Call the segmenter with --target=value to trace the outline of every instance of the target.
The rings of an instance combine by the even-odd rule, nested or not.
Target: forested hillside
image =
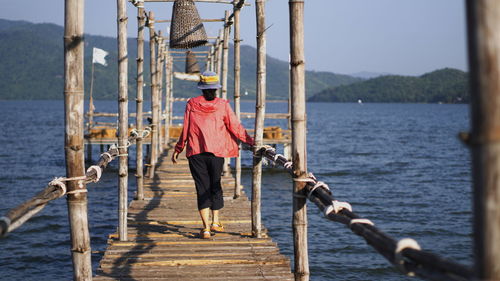
[[[389,75],[380,77],[349,85],[345,85],[326,89],[310,98],[309,101],[328,102],[356,102],[359,98],[364,102],[405,102],[428,103],[465,103],[469,102],[469,93],[467,73],[460,70],[447,68],[428,73],[418,77]]]
[[[34,24],[22,21],[10,21],[0,19],[0,99],[63,99],[63,27],[52,24]],[[108,66],[95,65],[94,98],[99,99],[117,99],[117,86],[116,39],[109,37],[97,36],[85,34],[85,91],[87,96],[90,85],[92,47],[98,47],[111,53],[107,56]],[[285,99],[288,95],[288,63],[268,56],[267,63],[267,90],[269,99]],[[306,86],[308,97],[327,88],[360,81],[361,79],[345,75],[338,75],[333,73],[308,71],[306,75],[307,79]],[[249,95],[242,98],[253,98],[255,93],[256,49],[249,46],[242,46],[241,54],[242,62],[242,93],[248,91]],[[132,100],[135,96],[136,54],[136,40],[132,37],[128,42],[129,64],[129,95]],[[174,88],[176,96],[187,97],[199,94],[194,83],[174,80]],[[146,77],[145,98],[149,98],[149,83],[148,50],[146,46],[145,63],[145,73]],[[232,70],[229,74],[229,96],[233,91],[233,75]],[[184,64],[180,62],[175,65],[175,71],[184,71]],[[232,48],[230,48],[230,66],[232,63]]]

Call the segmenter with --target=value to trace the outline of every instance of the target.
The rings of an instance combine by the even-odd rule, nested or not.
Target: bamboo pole
[[[158,97],[157,84],[156,51],[155,52],[156,44],[154,24],[154,13],[150,10],[148,18],[148,25],[150,37],[150,43],[149,41],[150,51],[150,64],[151,86],[151,101],[152,121],[151,128],[152,126],[151,139],[151,149],[150,166],[148,172],[149,179],[154,177],[155,166],[157,161],[158,147]]]
[[[240,9],[235,8],[233,13],[234,15],[234,107],[236,116],[240,121],[240,115],[241,111],[240,104],[240,98],[241,76],[241,59],[240,55],[241,51],[240,46]],[[241,148],[238,153],[238,156],[235,160],[235,166],[236,170],[235,181],[234,198],[237,198],[241,196]],[[235,7],[236,7],[236,2],[234,3]]]
[[[138,29],[137,48],[137,83],[136,87],[137,91],[136,104],[136,128],[139,133],[139,135],[136,140],[136,168],[137,196],[137,200],[144,200],[144,187],[143,182],[144,178],[143,153],[143,140],[142,136],[143,124],[143,96],[144,74],[143,76],[144,68],[144,35],[145,19],[143,2],[139,2],[137,6]]]
[[[164,45],[166,50],[164,57],[165,69],[165,103],[164,109],[165,121],[165,132],[164,145],[164,149],[167,149],[169,147],[170,139],[169,131],[170,127],[170,118],[169,114],[171,98],[170,97],[170,82],[171,84],[170,77],[171,79],[170,73],[172,72],[172,68],[168,51],[168,45]]]
[[[64,64],[65,82],[64,86],[65,108],[65,147],[66,173],[67,177],[75,177],[84,176],[84,100],[84,43],[83,39],[84,15],[84,0],[65,0],[64,58]],[[68,215],[71,235],[71,248],[73,267],[73,280],[92,280],[92,272],[90,238],[88,227],[87,198],[87,192],[67,194]],[[69,181],[66,186],[69,192],[86,190],[85,184],[80,184],[76,181]]]
[[[500,148],[499,143],[500,137],[500,81],[499,77],[500,69],[500,31],[498,27],[500,23],[500,1],[482,0],[473,1],[469,0],[467,6],[470,81],[471,89],[471,132],[470,139],[472,159],[472,169],[474,192],[474,244],[475,269],[478,280],[500,280],[500,220],[500,166]]]
[[[118,142],[119,154],[119,241],[127,241],[127,227],[128,179],[128,150],[127,146],[128,138],[128,65],[127,42],[127,20],[126,0],[117,0],[117,20],[118,26],[117,30],[118,34],[118,68],[119,114]]]
[[[306,126],[305,74],[304,39],[304,4],[303,0],[289,0],[290,26],[290,66],[292,117],[292,138],[293,172],[294,178],[304,178],[307,174]],[[293,213],[294,260],[294,270],[295,280],[305,281],[309,280],[308,248],[307,239],[307,217],[306,198],[302,196],[306,182],[294,180]]]
[[[254,154],[256,154],[259,147],[263,146],[263,133],[265,113],[266,85],[266,47],[265,24],[265,0],[256,0],[255,4],[256,8],[257,34],[257,74],[256,99],[255,136],[254,134],[255,143]],[[251,205],[252,217],[252,234],[256,237],[260,238],[262,236],[261,229],[261,197],[262,159],[258,157],[254,157],[253,161],[252,180],[252,201]]]
[[[225,23],[223,31],[223,40],[222,44],[223,48],[223,55],[222,59],[223,63],[222,68],[222,98],[227,100],[228,77],[229,55],[229,41],[230,31],[231,27],[228,20],[230,14],[227,9],[225,12]],[[230,158],[226,157],[224,160],[223,173],[224,176],[230,176],[231,172],[230,171]]]
[[[214,46],[212,46],[214,45],[210,46],[210,55],[211,53],[210,60],[210,67],[209,71],[210,71],[214,72],[216,68],[215,69],[216,57],[216,52]]]
[[[173,90],[174,88],[174,79],[173,63],[173,59],[174,58],[170,57],[170,69],[172,70],[170,73],[170,77],[169,82],[170,80],[170,86],[169,84],[170,90],[169,97],[170,101],[169,106],[170,106],[169,111],[169,126],[172,126],[173,114],[174,96]]]
[[[217,45],[217,50],[216,48],[217,54],[217,74],[218,74],[220,78],[222,73],[223,55],[223,41],[224,33],[223,29],[220,29],[219,32],[219,37]]]
[[[223,55],[222,59],[223,63],[222,68],[222,82],[222,97],[223,99],[227,99],[227,85],[228,77],[229,55],[229,42],[230,30],[230,26],[227,21],[227,20],[229,16],[229,11],[225,10],[225,19],[226,19],[223,31],[223,39],[222,43],[223,49]]]
[[[161,154],[163,146],[163,131],[162,133],[163,127],[162,108],[163,100],[162,102],[163,94],[163,61],[164,55],[163,57],[164,48],[163,39],[161,36],[163,31],[159,30],[157,38],[158,49],[157,60],[157,77],[156,77],[158,85],[158,117],[159,115],[158,124],[158,156]]]

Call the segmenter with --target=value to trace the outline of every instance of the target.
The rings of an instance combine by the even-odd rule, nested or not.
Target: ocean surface
[[[307,107],[308,121],[308,168],[318,179],[327,182],[337,200],[350,202],[354,212],[373,221],[379,228],[396,239],[411,237],[418,241],[422,248],[465,265],[472,264],[472,227],[470,161],[469,151],[457,138],[458,132],[469,130],[469,111],[467,105],[409,104],[357,104],[309,103]],[[54,177],[65,175],[64,146],[64,101],[0,101],[0,216],[37,193]],[[72,273],[66,200],[62,198],[52,202],[38,215],[0,241],[0,280],[72,280]],[[309,231],[309,256],[311,280],[412,280],[400,273],[360,238],[343,225],[326,220],[314,204],[308,203]],[[291,216],[292,183],[289,175],[277,168],[268,167],[264,169],[262,195],[263,222],[283,253],[293,259]],[[106,245],[106,238],[117,228],[117,163],[113,162],[98,184],[89,185],[89,215],[92,250],[92,262],[95,271]],[[243,182],[249,195],[251,158],[248,152],[244,152]],[[95,106],[99,112],[117,112],[117,104],[113,101],[98,101]],[[287,103],[268,103],[266,112],[286,112]],[[130,199],[135,189],[134,166],[129,179]],[[254,111],[254,102],[244,102],[241,109],[245,112]],[[184,103],[175,103],[176,116],[183,112]],[[269,120],[266,125],[286,125],[283,120]],[[244,120],[246,128],[253,128],[253,120]],[[94,163],[100,148],[94,147]],[[135,105],[131,104],[130,111],[135,111]],[[130,155],[136,156],[133,147]],[[136,160],[130,159],[133,167]]]

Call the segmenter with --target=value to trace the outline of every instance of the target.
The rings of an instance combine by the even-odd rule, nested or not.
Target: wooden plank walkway
[[[116,233],[110,235],[107,248],[94,280],[293,280],[293,275],[290,271],[290,263],[288,258],[280,254],[277,245],[269,238],[251,238],[251,220],[250,203],[244,192],[239,199],[233,199],[234,177],[223,177],[223,186],[225,206],[221,213],[221,220],[226,229],[226,233],[217,233],[210,239],[200,239],[199,235],[202,225],[196,206],[196,197],[194,185],[185,156],[181,155],[178,165],[171,164],[169,152],[165,152],[161,157],[154,178],[145,180],[145,201],[133,200],[129,206],[128,225],[129,241],[123,242],[118,241]]]

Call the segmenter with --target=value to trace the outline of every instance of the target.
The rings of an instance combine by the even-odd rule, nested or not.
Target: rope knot
[[[96,174],[96,178],[91,181],[95,183],[99,181],[102,174],[102,170],[100,166],[96,165],[93,165],[88,168],[86,172],[89,173],[93,170],[94,170]]]
[[[342,202],[335,200],[333,200],[331,205],[327,206],[324,211],[324,215],[327,216],[333,211],[336,214],[343,210],[344,209],[346,209],[352,212],[352,208],[350,204],[347,202]]]
[[[406,268],[406,262],[402,253],[403,249],[409,248],[417,250],[421,250],[421,248],[419,244],[413,239],[409,238],[405,238],[398,241],[394,254],[394,262],[397,268],[409,276],[415,276],[415,273],[410,271]]]
[[[65,183],[64,184],[65,178],[61,177],[56,177],[47,185],[52,186],[54,186],[59,187],[62,191],[61,196],[60,194],[59,198],[65,195],[67,191],[67,189]]]

